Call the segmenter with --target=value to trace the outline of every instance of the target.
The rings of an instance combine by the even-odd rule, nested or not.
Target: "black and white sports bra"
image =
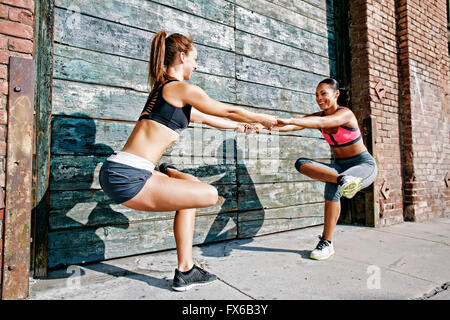
[[[173,106],[164,99],[162,95],[162,91],[165,85],[173,81],[179,81],[177,80],[169,80],[162,84],[160,88],[153,93],[153,95],[149,96],[146,103],[144,108],[138,120],[146,119],[150,119],[162,124],[175,131],[179,133],[188,126],[190,119],[192,105],[186,105],[181,108]]]

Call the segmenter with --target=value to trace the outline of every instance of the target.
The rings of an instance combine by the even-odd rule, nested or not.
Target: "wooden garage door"
[[[193,37],[199,54],[199,67],[190,82],[200,85],[212,98],[285,118],[317,111],[314,94],[317,83],[324,78],[335,75],[335,39],[331,1],[321,0],[290,1],[286,0],[227,1],[223,0],[153,0],[55,0],[54,21],[52,100],[51,107],[50,154],[47,256],[49,268],[78,263],[102,260],[175,247],[172,229],[174,212],[139,212],[111,202],[99,187],[98,172],[104,159],[115,150],[121,150],[146,100],[148,92],[147,76],[150,40],[161,29],[169,33],[179,32]],[[245,137],[228,130],[220,130],[194,125],[184,131],[175,145],[165,153],[163,159],[173,162],[180,168],[217,187],[224,200],[219,205],[198,210],[194,240],[195,244],[228,239],[245,238],[323,223],[323,183],[313,181],[295,172],[294,162],[300,156],[323,160],[330,159],[330,149],[317,131],[307,130],[277,135],[265,133]]]

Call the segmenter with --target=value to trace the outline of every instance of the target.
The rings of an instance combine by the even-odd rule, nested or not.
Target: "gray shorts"
[[[104,162],[100,170],[99,177],[100,185],[103,190],[115,203],[119,204],[130,200],[140,192],[148,179],[152,176],[154,167],[152,163],[144,159],[128,153],[120,152],[116,152]]]
[[[366,151],[358,155],[353,157],[341,159],[335,159],[329,164],[306,158],[300,158],[295,162],[295,167],[300,173],[300,167],[307,163],[312,163],[332,170],[341,175],[348,175],[363,178],[362,189],[366,188],[373,183],[377,175],[378,171],[375,159]],[[326,182],[325,191],[325,199],[329,201],[339,201],[341,196],[338,190],[338,185],[334,183]]]

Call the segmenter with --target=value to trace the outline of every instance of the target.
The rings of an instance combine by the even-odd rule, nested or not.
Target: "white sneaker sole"
[[[325,257],[319,258],[312,255],[310,255],[310,257],[311,259],[321,261],[329,259],[330,257],[334,255],[335,252],[333,251],[331,254]]]
[[[342,195],[343,196],[349,199],[351,199],[357,192],[361,190],[363,178],[358,178],[357,181],[352,182],[342,187],[340,191]]]
[[[203,283],[195,283],[187,286],[179,287],[173,287],[172,285],[172,289],[176,291],[181,292],[187,291],[194,287],[199,286],[204,286],[212,283],[218,279],[216,279],[211,281]]]

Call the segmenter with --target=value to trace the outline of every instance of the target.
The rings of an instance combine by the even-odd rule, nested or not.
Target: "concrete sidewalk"
[[[218,276],[219,280],[210,285],[194,288],[186,292],[175,292],[170,288],[176,265],[176,254],[174,250],[130,257],[52,271],[46,280],[30,280],[30,300],[65,299],[102,299],[201,300],[222,300],[337,299],[355,299],[359,300],[378,299],[419,299],[450,300],[450,253],[450,218],[440,218],[429,222],[417,223],[408,222],[379,229],[344,225],[337,225],[334,237],[335,255],[327,261],[317,261],[309,259],[309,253],[315,246],[322,231],[322,226],[313,227],[241,240],[236,240],[194,247],[195,262]]]

